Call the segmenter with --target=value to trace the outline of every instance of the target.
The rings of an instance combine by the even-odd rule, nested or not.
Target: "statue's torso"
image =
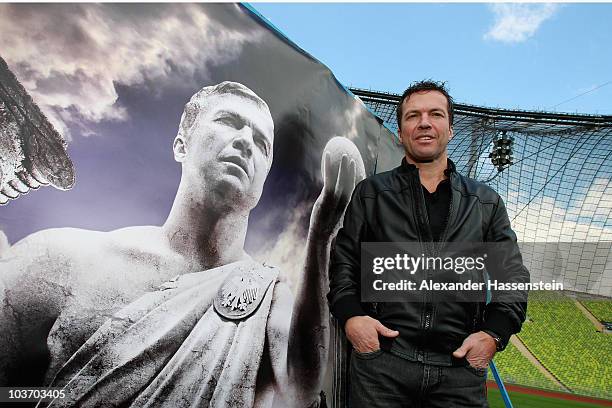
[[[272,293],[277,274],[274,270],[251,261],[242,261],[204,271],[184,275],[142,293],[135,299],[128,301],[122,286],[106,285],[103,295],[107,297],[111,288],[115,299],[120,299],[115,310],[109,302],[94,305],[90,295],[99,289],[84,291],[87,302],[67,304],[49,336],[54,361],[47,376],[49,381],[59,372],[51,386],[76,385],[69,389],[79,395],[79,390],[96,389],[96,394],[85,394],[85,406],[95,406],[97,397],[111,395],[121,401],[130,399],[131,388],[138,390],[146,383],[146,389],[139,392],[135,405],[139,406],[139,401],[158,400],[155,394],[161,385],[178,381],[183,385],[177,395],[163,393],[163,404],[168,405],[173,399],[192,398],[191,390],[195,384],[203,388],[204,396],[219,406],[224,406],[231,401],[244,401],[249,406],[270,406],[272,395],[269,354],[264,347],[268,315],[270,311]],[[261,276],[260,290],[252,298],[267,305],[254,310],[254,315],[236,316],[238,320],[226,319],[219,309],[229,305],[218,302],[216,294],[235,293],[236,283],[251,282],[257,276]],[[106,378],[107,374],[121,377],[127,368],[134,371],[133,362],[139,360],[145,358],[133,376],[129,376],[117,381],[96,383],[96,378]],[[66,333],[75,333],[70,326],[83,322],[78,333],[90,331],[79,340],[67,338]],[[115,390],[118,384],[132,381],[139,383],[126,391],[121,388]],[[107,316],[95,316],[96,311],[109,310]],[[240,392],[234,390],[233,382],[243,385]],[[190,385],[196,375],[203,380]],[[150,363],[162,365],[152,370]],[[145,286],[151,282],[140,282],[138,286]],[[81,349],[74,353],[83,342],[87,342]],[[229,358],[234,364],[223,363]],[[165,343],[170,347],[157,348]],[[85,321],[87,316],[92,316],[91,321]],[[244,293],[252,294],[249,288]],[[113,319],[103,324],[112,315]],[[255,287],[247,285],[242,289]],[[63,364],[71,357],[69,364]],[[101,326],[100,331],[91,336]]]
[[[181,274],[191,272],[189,265],[178,256],[149,248],[144,245],[133,245],[111,236],[95,242],[91,242],[89,247],[85,245],[72,257],[72,261],[65,266],[73,270],[63,276],[71,277],[65,282],[61,282],[65,296],[60,308],[60,312],[47,337],[47,343],[50,354],[50,362],[47,378],[59,368],[101,325],[108,318],[144,294],[156,290],[165,282]]]

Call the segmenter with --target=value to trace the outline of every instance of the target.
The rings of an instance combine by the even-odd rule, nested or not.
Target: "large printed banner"
[[[0,91],[1,170],[0,245],[0,387],[49,387],[36,393],[12,395],[10,400],[39,401],[39,406],[199,406],[236,407],[333,406],[332,368],[337,357],[326,303],[328,251],[355,183],[376,171],[378,151],[385,150],[384,160],[402,156],[387,131],[368,110],[336,81],[330,70],[287,39],[247,6],[230,4],[4,4],[0,6],[0,56],[5,61]]]

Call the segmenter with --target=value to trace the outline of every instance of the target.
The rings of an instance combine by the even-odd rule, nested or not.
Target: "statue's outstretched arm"
[[[326,296],[328,289],[328,271],[331,243],[341,225],[343,216],[357,181],[364,177],[363,162],[358,150],[348,139],[337,137],[331,140],[324,150],[322,161],[323,188],[312,209],[304,263],[304,271],[296,293],[288,339],[287,364],[288,386],[293,389],[291,393],[295,406],[306,407],[318,398],[325,374],[327,363],[330,332],[329,324],[330,320]]]

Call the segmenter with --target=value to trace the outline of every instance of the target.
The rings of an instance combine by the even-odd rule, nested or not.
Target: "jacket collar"
[[[417,170],[417,168],[414,164],[408,163],[405,157],[403,157],[401,164],[397,170],[401,173],[409,173],[413,172]],[[445,176],[449,177],[452,173],[456,172],[456,167],[453,161],[449,157],[447,160],[447,167],[444,172]]]

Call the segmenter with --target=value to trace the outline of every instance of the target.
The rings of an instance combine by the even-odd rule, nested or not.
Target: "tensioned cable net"
[[[454,136],[449,145],[449,155],[461,173],[486,183],[499,192],[505,201],[512,225],[522,243],[523,254],[534,279],[562,282],[565,289],[612,297],[612,258],[610,254],[612,239],[612,223],[610,219],[612,208],[611,166],[612,144],[612,116],[577,115],[487,108],[463,104],[455,104],[454,123]],[[351,89],[385,124],[393,133],[397,135],[396,107],[401,95],[358,89]],[[495,142],[502,134],[513,140],[512,149],[513,163],[502,167],[502,172],[491,161],[490,153],[494,150]]]

